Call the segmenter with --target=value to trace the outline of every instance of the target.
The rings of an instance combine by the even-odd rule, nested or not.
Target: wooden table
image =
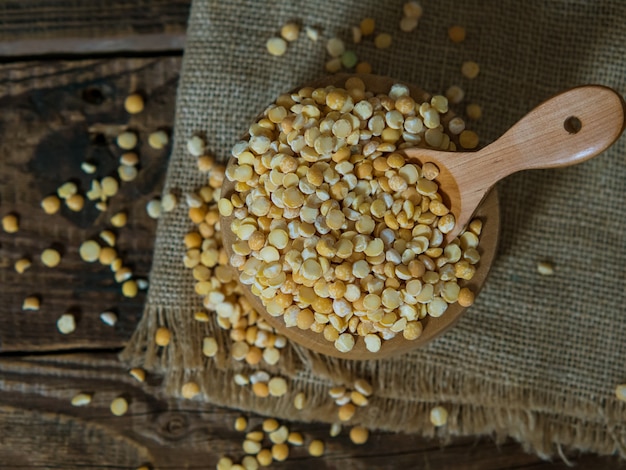
[[[169,150],[155,151],[145,143],[151,130],[173,127],[176,88],[181,61],[188,1],[108,1],[106,11],[91,2],[46,2],[29,0],[0,11],[0,53],[6,58],[0,66],[0,215],[13,212],[21,216],[21,230],[16,234],[0,233],[0,469],[58,468],[63,469],[133,469],[145,463],[156,469],[213,468],[223,454],[240,460],[243,436],[232,428],[239,412],[197,402],[169,399],[162,394],[159,377],[149,375],[145,383],[136,382],[116,357],[140,319],[144,293],[133,299],[124,298],[108,267],[82,262],[77,254],[80,242],[109,227],[109,216],[119,209],[129,211],[129,225],[117,231],[119,252],[137,276],[148,277],[156,222],[146,215],[145,203],[161,192]],[[490,437],[452,439],[448,444],[411,435],[373,432],[367,446],[353,446],[345,433],[330,439],[327,425],[293,423],[290,428],[327,441],[327,452],[323,458],[313,458],[300,448],[286,461],[271,468],[350,469],[381,468],[469,469],[564,469],[568,466],[559,459],[551,464],[523,451],[512,439],[498,444]],[[100,178],[115,171],[120,153],[112,141],[118,131],[129,126],[142,136],[139,179],[121,185],[121,194],[112,199],[109,210],[103,214],[90,204],[78,214],[64,208],[57,215],[45,215],[38,202],[67,180],[76,181],[84,192],[91,177],[80,171],[81,161],[96,161]],[[567,457],[580,468],[611,469],[625,467],[616,459],[570,453]],[[146,95],[146,112],[131,118],[122,107],[126,94],[137,89]],[[40,251],[54,245],[64,253],[58,268],[45,268],[38,259]],[[77,315],[77,330],[71,335],[61,335],[56,328],[56,318],[68,311]],[[130,411],[123,417],[114,417],[109,410],[110,401],[121,394],[130,400]],[[38,312],[21,311],[22,300],[29,295],[38,295],[42,304]],[[69,401],[79,392],[94,393],[91,405],[74,408]],[[117,312],[120,321],[112,328],[100,322],[99,312],[111,309]],[[20,276],[13,269],[14,262],[25,255],[33,260],[32,268]],[[51,25],[65,25],[64,33],[51,34],[42,25],[42,17]],[[80,21],[89,21],[99,28],[81,27]],[[250,416],[252,423],[260,423],[261,417]]]

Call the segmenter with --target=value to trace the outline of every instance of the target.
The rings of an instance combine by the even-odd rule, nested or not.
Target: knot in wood
[[[188,419],[184,415],[175,413],[167,413],[159,416],[159,428],[160,432],[164,438],[172,440],[179,439],[183,437],[188,433],[189,425]]]

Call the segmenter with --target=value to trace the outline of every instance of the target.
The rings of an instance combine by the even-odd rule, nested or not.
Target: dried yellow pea
[[[134,93],[128,96],[127,96],[124,102],[124,107],[126,111],[130,114],[137,114],[144,110],[144,100],[142,96],[138,93]]]
[[[117,397],[111,402],[110,406],[110,410],[112,414],[119,417],[125,415],[128,410],[128,401],[123,397]]]
[[[13,214],[6,214],[2,219],[2,227],[5,232],[10,233],[16,233],[19,229],[19,221],[17,216]]]

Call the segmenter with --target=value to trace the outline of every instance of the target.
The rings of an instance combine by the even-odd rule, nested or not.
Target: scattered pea
[[[113,312],[109,311],[105,311],[100,314],[100,320],[105,324],[112,327],[116,324],[118,320],[117,315]]]
[[[93,174],[95,173],[97,169],[96,165],[90,162],[82,162],[81,165],[81,169],[84,173],[89,174]]]
[[[32,264],[30,260],[26,258],[21,258],[15,262],[14,267],[15,271],[19,273],[19,274],[23,274],[26,270],[30,268]]]
[[[195,135],[187,140],[187,149],[190,154],[195,157],[201,157],[204,153],[206,149],[206,144],[204,140],[199,135]]]
[[[114,247],[116,243],[116,237],[114,233],[112,231],[108,230],[104,230],[100,232],[99,237],[108,245],[112,247]]]
[[[217,354],[218,350],[218,343],[214,337],[204,337],[203,342],[202,351],[205,356],[209,357],[213,357]]]
[[[146,211],[150,218],[157,219],[161,216],[162,209],[161,200],[156,198],[149,201],[146,206]]]
[[[119,161],[121,165],[134,166],[138,165],[139,161],[139,158],[136,152],[124,152],[120,157]]]
[[[106,197],[112,197],[116,195],[119,189],[119,184],[117,180],[111,176],[107,176],[101,180],[100,184],[101,184],[102,195]]]
[[[122,284],[122,292],[124,296],[129,298],[133,298],[137,295],[138,291],[138,287],[136,281],[131,279],[126,281]]]
[[[465,77],[469,79],[473,79],[477,77],[480,71],[479,65],[473,61],[467,61],[462,64],[461,72]]]
[[[71,398],[71,405],[77,407],[85,406],[90,404],[92,400],[92,395],[87,393],[78,393],[78,394]]]
[[[60,199],[55,195],[51,195],[44,198],[41,202],[41,206],[45,213],[51,215],[56,213],[59,211],[61,204]]]
[[[410,32],[416,29],[419,21],[418,18],[404,16],[400,21],[399,27],[401,31],[406,32]]]
[[[127,400],[123,397],[117,397],[111,402],[110,406],[110,410],[112,414],[119,417],[125,415],[128,410],[128,404]]]
[[[271,451],[273,459],[280,462],[286,460],[289,454],[289,449],[287,445],[288,444],[283,443],[281,444],[274,444],[271,449]]]
[[[366,443],[369,437],[369,431],[366,427],[356,426],[351,429],[349,435],[350,439],[354,444],[361,445]]]
[[[324,453],[324,442],[316,439],[316,440],[311,441],[310,445],[309,443],[308,451],[311,456],[318,457],[322,456]]]
[[[344,67],[349,69],[355,67],[358,61],[358,59],[355,52],[348,50],[350,51],[345,51],[341,56],[341,62]]]
[[[437,407],[432,408],[430,412],[430,420],[433,425],[437,427],[443,426],[447,423],[448,415],[448,411],[444,407],[440,406],[435,406]]]
[[[34,296],[29,296],[24,299],[22,307],[23,310],[29,310],[36,311],[40,309],[40,300],[38,297]]]
[[[340,57],[345,51],[345,44],[340,38],[334,37],[328,40],[326,45],[326,49],[328,53],[331,57],[336,58]]]
[[[541,261],[537,263],[537,269],[538,273],[545,276],[549,276],[554,274],[554,266],[551,262],[547,261]]]
[[[121,181],[128,182],[135,180],[138,174],[138,170],[135,166],[125,165],[120,165],[117,170],[118,171],[118,175]]]
[[[64,200],[77,193],[78,189],[76,184],[75,183],[70,181],[71,182],[67,182],[60,186],[57,190],[57,194],[59,198],[64,199]]]
[[[474,120],[478,120],[481,118],[482,114],[482,110],[479,104],[468,104],[466,108],[466,113],[469,119]]]
[[[423,9],[419,2],[415,1],[408,1],[403,6],[403,12],[404,16],[411,18],[415,18],[420,19],[423,14]]]
[[[466,31],[463,27],[456,25],[453,26],[451,26],[448,30],[448,35],[451,41],[456,43],[460,43],[464,41],[466,37]]]
[[[146,375],[145,370],[144,370],[140,368],[134,368],[130,369],[129,374],[139,382],[143,383],[145,381]]]
[[[266,43],[266,47],[269,53],[274,56],[280,56],[284,55],[287,49],[287,42],[283,38],[279,37],[271,37]]]
[[[170,343],[171,338],[171,334],[170,330],[165,327],[161,327],[157,329],[155,336],[155,343],[159,346],[165,347],[166,346]]]
[[[296,23],[290,22],[284,25],[281,29],[281,37],[288,42],[292,42],[297,40],[300,32],[299,26]]]
[[[355,68],[356,73],[365,74],[367,74],[372,73],[372,69],[371,65],[367,62],[361,62],[356,65],[356,70]]]
[[[82,260],[88,262],[92,263],[98,261],[100,255],[101,249],[100,245],[96,241],[92,240],[88,240],[83,242],[82,242],[79,248],[79,254]]]
[[[125,110],[130,114],[137,114],[143,111],[144,107],[144,101],[142,96],[137,93],[133,93],[126,97],[124,104]]]
[[[171,193],[165,193],[162,198],[161,201],[161,207],[164,212],[172,212],[175,208],[178,203],[177,197],[173,193],[169,192]]]
[[[297,446],[302,446],[304,443],[304,439],[301,433],[297,432],[290,432],[287,438],[287,442],[292,445]]]
[[[13,214],[6,214],[2,219],[2,227],[5,232],[10,233],[16,233],[19,229],[19,221],[17,216]]]
[[[129,131],[125,131],[118,135],[116,141],[119,147],[125,150],[130,150],[134,149],[137,145],[138,141],[137,136],[134,132]]]
[[[234,425],[235,430],[242,432],[246,429],[248,424],[247,420],[244,416],[240,416],[236,418]]]
[[[74,314],[69,313],[61,315],[57,321],[57,327],[60,333],[65,334],[70,334],[74,332],[76,327]]]
[[[231,458],[224,456],[219,459],[217,463],[216,469],[219,470],[232,470],[233,465],[233,461]]]
[[[148,143],[151,148],[158,150],[165,148],[169,142],[169,137],[167,133],[161,129],[157,131],[153,132],[149,135],[148,139]]]
[[[305,32],[307,36],[311,41],[316,42],[318,41],[319,37],[319,31],[315,28],[308,26],[305,27]]]
[[[463,100],[464,96],[464,91],[460,87],[456,85],[451,85],[446,91],[445,95],[449,102],[453,104],[459,104]]]
[[[61,260],[61,255],[56,249],[50,248],[44,250],[41,255],[41,260],[44,265],[51,268],[55,267],[59,264]]]
[[[373,34],[375,30],[375,19],[373,18],[364,18],[360,23],[360,29],[363,36],[368,36]]]
[[[459,142],[462,147],[466,149],[473,149],[477,147],[479,142],[478,136],[474,131],[465,130],[461,132],[459,138]]]
[[[307,398],[304,392],[300,392],[295,395],[294,400],[294,406],[297,410],[301,410],[305,407],[307,402]]]
[[[113,226],[117,228],[121,228],[125,226],[127,222],[127,214],[124,212],[118,212],[111,217],[110,222]]]
[[[256,456],[257,460],[261,466],[266,467],[268,467],[272,462],[273,457],[271,451],[268,449],[261,449],[257,454]]]
[[[340,71],[342,66],[341,58],[337,57],[333,58],[326,62],[325,66],[325,70],[330,73],[336,73]]]
[[[381,49],[386,49],[390,47],[392,43],[392,38],[390,34],[384,33],[379,33],[375,38],[374,43],[376,48]]]
[[[192,399],[200,393],[200,388],[198,384],[194,382],[187,382],[182,386],[181,390],[181,394],[183,398],[188,399]]]

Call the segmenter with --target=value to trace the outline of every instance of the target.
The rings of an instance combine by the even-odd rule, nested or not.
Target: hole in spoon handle
[[[599,154],[611,145],[620,135],[624,128],[624,100],[618,93],[607,87],[596,85],[588,85],[574,88],[559,94],[542,103],[525,116],[499,139],[483,150],[499,168],[498,180],[514,172],[525,169],[563,167],[579,163]]]

